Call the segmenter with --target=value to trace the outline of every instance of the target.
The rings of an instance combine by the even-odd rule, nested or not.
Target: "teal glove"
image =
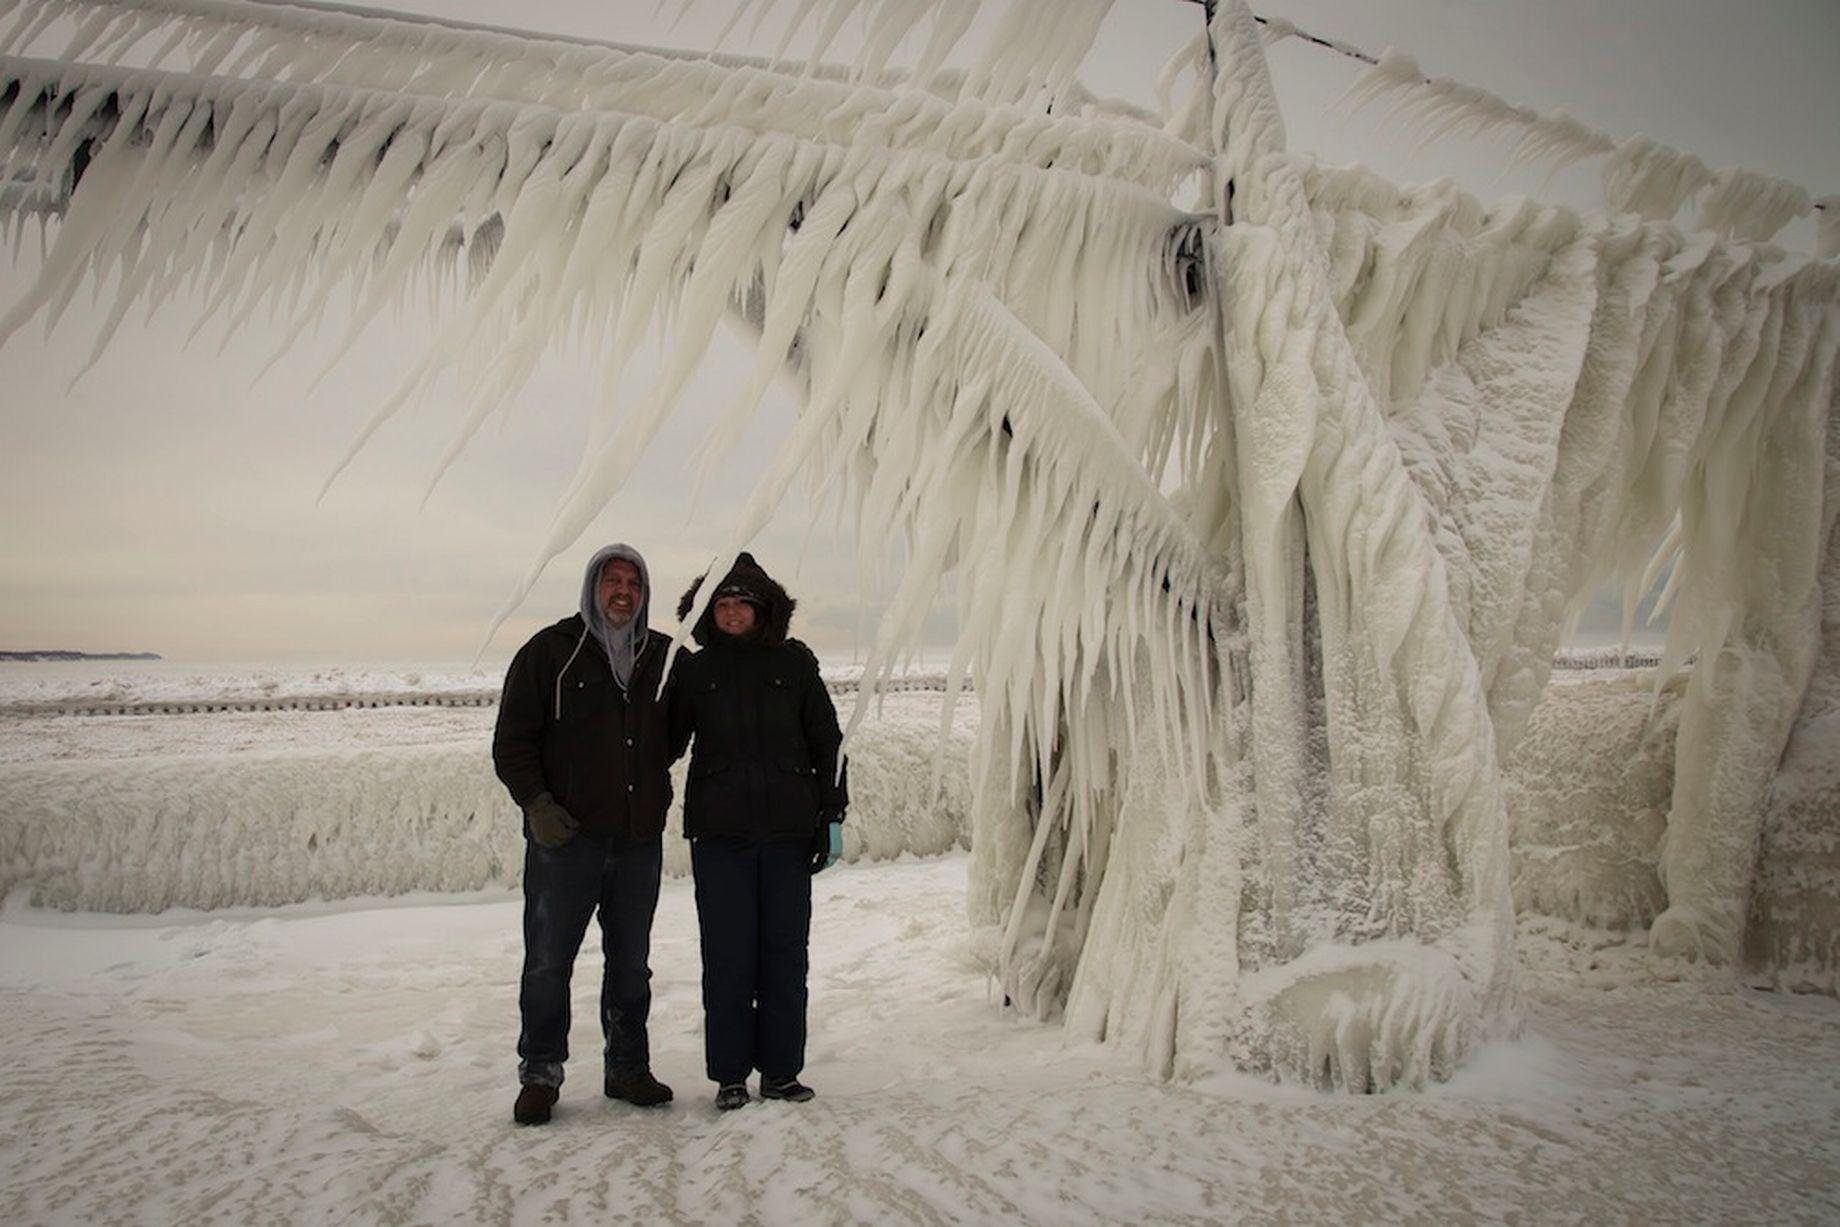
[[[814,835],[811,847],[810,872],[814,875],[831,866],[840,858],[842,849],[841,825],[842,821],[841,815],[830,819],[829,814]]]
[[[543,792],[531,801],[524,811],[531,837],[545,849],[557,849],[567,844],[580,831],[579,823],[547,792]]]

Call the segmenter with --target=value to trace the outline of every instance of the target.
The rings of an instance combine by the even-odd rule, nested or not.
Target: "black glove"
[[[821,810],[819,824],[810,844],[810,872],[815,875],[836,862],[842,851],[841,826],[844,815],[842,810]]]
[[[547,849],[557,849],[571,841],[580,829],[579,823],[547,792],[542,792],[523,808],[531,836],[538,844]]]

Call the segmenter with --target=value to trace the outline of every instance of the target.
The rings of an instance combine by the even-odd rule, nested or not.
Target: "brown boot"
[[[552,1109],[559,1096],[559,1088],[534,1084],[526,1084],[522,1088],[514,1106],[514,1121],[520,1125],[535,1125],[547,1123],[551,1118]]]
[[[607,1070],[604,1087],[605,1095],[609,1098],[621,1100],[637,1106],[646,1107],[659,1106],[670,1102],[674,1096],[671,1088],[658,1081],[648,1069]]]

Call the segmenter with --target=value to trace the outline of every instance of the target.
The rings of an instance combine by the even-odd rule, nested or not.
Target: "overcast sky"
[[[194,661],[444,662],[470,658],[493,613],[538,550],[559,485],[573,472],[592,382],[586,356],[559,352],[547,358],[502,427],[489,427],[423,509],[421,492],[455,422],[438,402],[391,424],[318,507],[313,496],[362,421],[432,333],[423,318],[375,329],[317,389],[307,390],[321,341],[309,336],[259,380],[256,372],[281,338],[253,327],[219,351],[214,336],[186,346],[190,318],[181,302],[156,319],[124,328],[100,363],[72,386],[91,341],[90,314],[76,309],[49,339],[32,327],[0,351],[0,649],[147,650]],[[1619,137],[1644,132],[1718,166],[1733,163],[1794,179],[1819,194],[1840,190],[1840,4],[1830,0],[1545,0],[1399,0],[1392,4],[1267,0],[1255,9],[1378,51],[1390,44],[1415,54],[1425,71],[1481,84],[1519,103],[1564,110]],[[723,343],[637,478],[545,579],[487,653],[501,661],[532,629],[573,609],[580,566],[600,543],[627,539],[649,556],[657,583],[654,623],[668,623],[678,594],[722,541],[758,459],[790,420],[783,400],[765,412],[754,439],[692,514],[685,465],[700,406],[715,400],[745,351]],[[1401,182],[1449,175],[1484,197],[1535,190],[1588,208],[1596,199],[1594,169],[1572,171],[1543,186],[1539,176],[1501,177],[1503,146],[1453,142],[1422,150],[1369,115],[1325,114],[1360,66],[1294,40],[1271,55],[1292,148],[1370,165]],[[796,631],[828,655],[846,657],[871,625],[880,580],[856,575],[848,532],[811,523],[796,504],[756,543],[756,553],[802,600]],[[677,29],[652,16],[653,0],[405,0],[399,7],[524,28],[627,41],[705,47],[729,2],[700,0]],[[1152,104],[1156,71],[1201,25],[1200,7],[1177,0],[1119,0],[1083,77],[1098,92]],[[37,235],[31,231],[0,281],[0,301],[12,301],[36,263]],[[1806,225],[1787,233],[1791,246],[1811,245]]]

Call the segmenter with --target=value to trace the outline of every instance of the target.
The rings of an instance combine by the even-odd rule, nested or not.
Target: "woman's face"
[[[713,618],[716,628],[726,635],[738,637],[746,636],[756,627],[757,611],[752,603],[740,597],[726,596],[717,599],[713,606]]]

